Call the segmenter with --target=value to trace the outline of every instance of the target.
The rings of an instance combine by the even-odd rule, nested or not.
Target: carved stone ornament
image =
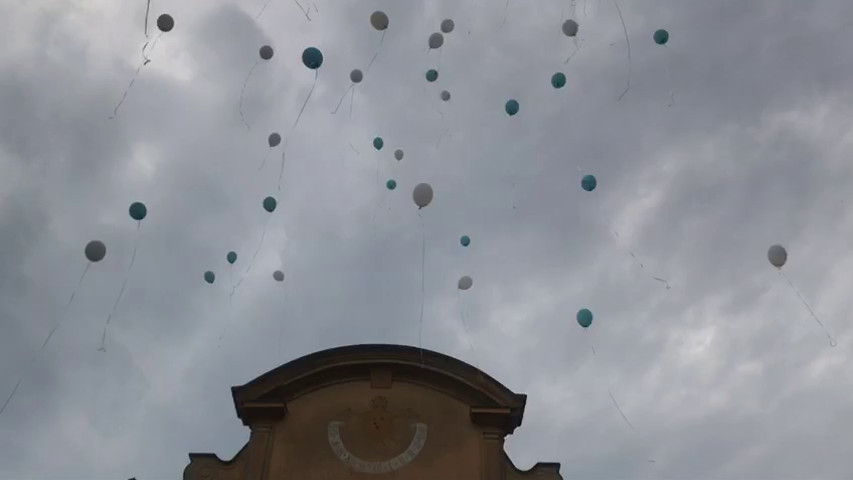
[[[407,411],[397,416],[388,411],[388,401],[383,395],[371,399],[371,409],[359,415],[361,422],[334,420],[328,423],[328,440],[333,453],[351,469],[357,472],[377,474],[387,473],[401,469],[415,459],[424,447],[429,429],[426,424],[421,422],[412,422],[414,415]],[[355,445],[359,446],[361,457],[348,449],[342,437],[347,437],[347,432]],[[362,457],[385,458],[385,460],[366,460]],[[360,423],[361,428],[354,427]],[[403,449],[406,441],[408,445]]]

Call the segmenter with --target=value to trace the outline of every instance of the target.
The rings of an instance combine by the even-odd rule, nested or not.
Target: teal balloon
[[[263,207],[267,212],[272,213],[276,208],[277,203],[276,199],[270,196],[267,196],[263,201]]]
[[[147,209],[145,205],[140,202],[135,202],[130,205],[129,209],[129,213],[132,219],[139,221],[143,220],[147,215]]]
[[[505,105],[505,110],[508,115],[513,116],[517,114],[519,110],[519,104],[516,100],[512,99],[508,100]]]
[[[596,188],[597,184],[597,178],[593,175],[586,175],[582,178],[581,185],[584,191],[591,192]]]
[[[233,265],[237,260],[237,253],[233,251],[229,251],[226,257],[228,263]]]
[[[587,309],[582,309],[577,312],[577,321],[580,326],[584,328],[588,328],[592,324],[593,320],[593,315],[591,311]]]
[[[435,82],[438,78],[438,71],[434,69],[431,69],[426,72],[426,80],[429,82]]]
[[[204,279],[207,283],[212,284],[214,283],[215,279],[215,274],[211,271],[206,271],[204,274]]]
[[[552,75],[551,79],[551,83],[553,87],[558,89],[563,87],[566,83],[566,75],[561,72],[557,72]]]
[[[375,137],[373,141],[373,145],[376,150],[380,150],[384,147],[384,142],[382,138],[380,137]]]
[[[466,247],[470,245],[471,241],[470,237],[466,235],[464,235],[460,238],[460,242],[463,247]]]
[[[322,65],[323,61],[323,56],[322,52],[318,49],[314,47],[308,47],[303,51],[302,58],[303,64],[308,68],[314,70],[318,69]]]
[[[396,188],[397,184],[395,180],[391,179],[390,179],[386,182],[386,186],[388,190],[393,190]]]
[[[669,34],[667,30],[663,29],[659,29],[654,32],[653,38],[656,44],[660,45],[664,45],[668,42],[669,38]]]

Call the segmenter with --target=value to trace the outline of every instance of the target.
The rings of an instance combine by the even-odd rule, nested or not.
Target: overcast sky
[[[353,343],[418,344],[423,301],[422,346],[471,362],[512,389],[529,395],[524,423],[505,446],[521,470],[539,461],[559,461],[565,479],[844,479],[853,473],[853,382],[850,326],[853,217],[848,197],[853,179],[850,2],[658,0],[620,4],[630,43],[630,60],[619,13],[611,0],[551,1],[452,0],[423,2],[302,0],[311,21],[293,1],[267,0],[151,1],[149,40],[157,39],[156,16],[171,13],[176,28],[160,37],[114,120],[108,119],[142,60],[146,0],[0,2],[0,203],[0,402],[26,374],[0,420],[0,479],[179,479],[190,452],[213,452],[229,460],[249,438],[234,412],[229,388],[312,351]],[[795,291],[767,262],[766,250],[776,242],[789,249],[785,272],[839,344],[833,349]],[[313,94],[295,131],[291,129],[315,77],[300,61],[307,46],[317,46],[325,56]],[[87,264],[82,248],[93,238],[105,242],[108,254],[76,285]],[[427,52],[427,39],[445,17],[457,23],[440,51]],[[98,352],[102,331],[127,273],[136,241],[136,260],[106,336],[106,352]],[[263,43],[274,46],[275,57],[257,65],[244,90],[244,127],[239,111],[241,89]],[[436,198],[418,214],[411,190],[420,181],[432,184]],[[283,143],[270,151],[266,138],[273,131],[289,139],[281,191],[277,189]],[[391,25],[369,72],[382,35],[368,21],[377,8],[387,12]],[[579,51],[564,64],[576,46],[560,32],[561,17],[577,19]],[[334,114],[354,67],[366,71],[362,82]],[[149,214],[139,229],[127,212],[133,201],[145,202]],[[578,308],[591,308],[596,319],[585,334],[574,319]],[[257,250],[266,225],[266,234],[253,266],[229,304],[229,294]],[[30,360],[59,318],[63,323],[31,368]],[[599,187],[591,194],[580,189],[581,175],[596,174]],[[557,91],[549,83],[553,72],[565,71],[568,84]],[[658,27],[671,32],[666,48],[651,40]],[[280,202],[271,216],[260,207],[267,194]],[[517,98],[521,112],[509,119],[503,103]],[[461,275],[473,277],[473,289],[457,292]],[[225,257],[230,249],[240,254],[231,275]],[[436,84],[423,79],[428,68],[440,69]],[[636,431],[621,418],[609,395],[613,395]],[[213,286],[202,281],[206,269],[218,274]],[[386,143],[378,153],[370,144],[377,135]],[[286,274],[281,284],[271,278],[277,268]],[[618,103],[630,73],[630,90]]]

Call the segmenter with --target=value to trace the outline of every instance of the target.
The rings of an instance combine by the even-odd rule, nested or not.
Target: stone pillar
[[[245,424],[249,425],[251,432],[246,453],[247,457],[241,480],[268,480],[275,426],[286,415],[286,406],[282,403],[258,403],[250,404],[246,403],[242,417]]]
[[[503,449],[504,443],[504,435],[498,431],[483,431],[483,440],[481,444],[481,480],[505,480],[505,466]]]

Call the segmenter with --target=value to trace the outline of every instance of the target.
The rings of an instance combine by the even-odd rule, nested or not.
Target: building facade
[[[475,367],[446,355],[409,346],[372,344],[347,346],[317,352],[292,361],[231,390],[237,415],[251,431],[249,442],[230,460],[221,460],[214,454],[190,453],[190,463],[184,470],[183,480],[336,480],[340,479],[457,480],[561,480],[558,463],[538,463],[528,471],[519,471],[504,452],[504,438],[521,425],[527,395],[515,393]]]

